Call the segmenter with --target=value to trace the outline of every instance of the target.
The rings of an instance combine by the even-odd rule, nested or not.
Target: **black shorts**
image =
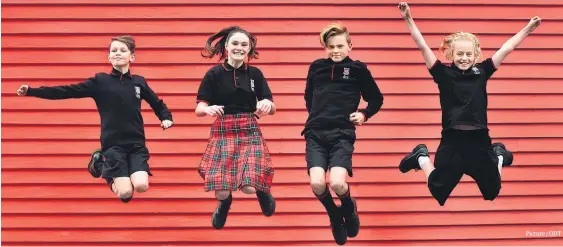
[[[102,176],[109,183],[113,182],[113,178],[120,177],[130,177],[130,175],[138,171],[146,171],[152,177],[149,167],[148,161],[150,157],[149,152],[145,145],[137,144],[132,144],[128,145],[113,146],[103,151],[105,160],[102,172]]]
[[[491,140],[488,130],[446,130],[442,134],[441,142],[437,150],[434,162],[435,169],[430,175],[428,179],[428,186],[435,199],[443,206],[451,193],[461,179],[464,174],[468,175],[475,180],[485,200],[494,200],[499,193],[501,188],[501,180],[498,168],[498,159],[491,147]]]
[[[355,130],[351,129],[315,130],[307,130],[304,135],[306,142],[306,150],[307,172],[313,167],[322,167],[326,172],[329,168],[336,167],[344,167],[348,172],[348,176],[353,177],[352,166],[352,155],[354,151],[354,145],[356,138]]]

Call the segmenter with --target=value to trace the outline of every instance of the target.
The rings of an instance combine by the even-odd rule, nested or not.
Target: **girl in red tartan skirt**
[[[271,216],[275,210],[275,201],[270,192],[274,172],[269,152],[257,122],[258,116],[273,115],[276,111],[271,92],[262,72],[257,68],[246,64],[244,60],[258,57],[258,53],[255,49],[257,40],[254,36],[237,26],[232,26],[224,29],[208,38],[202,57],[210,58],[220,54],[220,60],[226,58],[224,62],[211,68],[205,75],[198,90],[196,116],[201,117],[208,116],[217,117],[211,127],[210,139],[201,161],[198,171],[205,182],[204,187],[205,191],[214,191],[219,203],[212,217],[212,224],[214,228],[221,229],[225,224],[232,200],[231,191],[240,190],[247,194],[256,194],[264,216]],[[211,44],[218,39],[215,45]]]

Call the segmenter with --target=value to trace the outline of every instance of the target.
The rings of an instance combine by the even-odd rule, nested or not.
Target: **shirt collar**
[[[114,68],[112,68],[111,74],[112,76],[116,76],[117,78],[117,76],[121,78],[124,75],[130,78],[131,80],[132,78],[132,74],[131,76],[130,70],[125,73],[126,74],[120,73],[122,72]]]
[[[235,70],[235,68],[228,63],[226,59],[222,65],[223,67],[226,71],[231,71]],[[238,68],[237,69],[238,70],[247,70],[248,66],[246,63],[244,63]]]

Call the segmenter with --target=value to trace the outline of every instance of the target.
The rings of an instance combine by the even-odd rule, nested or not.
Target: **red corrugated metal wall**
[[[439,100],[436,87],[427,71],[394,1],[358,0],[336,1],[302,0],[181,1],[177,0],[86,0],[5,0],[2,6],[2,245],[141,245],[160,244],[183,245],[334,245],[324,210],[311,193],[304,165],[304,142],[299,134],[306,117],[302,93],[308,64],[324,54],[318,42],[318,33],[329,21],[340,20],[350,28],[355,48],[351,56],[368,64],[386,97],[382,111],[366,125],[359,128],[354,162],[356,177],[350,180],[359,205],[362,227],[358,238],[349,240],[348,245],[436,245],[440,244],[471,245],[554,245],[563,243],[561,236],[529,237],[526,232],[563,231],[563,225],[563,13],[563,2],[543,0],[530,1],[522,0],[414,0],[410,2],[413,15],[430,46],[437,49],[444,34],[459,30],[473,32],[479,35],[485,55],[489,56],[537,14],[544,19],[541,26],[511,54],[489,84],[491,134],[496,141],[504,141],[515,153],[515,165],[503,171],[503,189],[495,202],[483,201],[473,180],[464,178],[444,208],[440,207],[430,196],[421,173],[400,174],[397,167],[401,157],[417,143],[424,142],[434,151],[439,141],[440,129]],[[255,61],[269,80],[279,111],[275,116],[260,120],[272,152],[276,171],[273,190],[278,202],[277,214],[269,218],[263,217],[254,197],[237,193],[225,229],[213,230],[209,217],[217,204],[212,194],[203,192],[202,183],[195,170],[206,143],[211,118],[197,118],[193,115],[195,92],[204,73],[215,61],[201,59],[199,53],[209,35],[223,27],[236,23],[256,34],[261,58]],[[148,193],[139,195],[129,204],[119,203],[101,180],[91,179],[85,168],[91,150],[98,147],[99,121],[94,102],[90,99],[51,101],[15,96],[18,85],[55,85],[79,82],[97,72],[108,71],[107,46],[109,37],[130,33],[138,39],[137,60],[131,70],[148,78],[150,84],[172,109],[176,123],[174,128],[161,132],[156,118],[145,103],[144,114],[154,176]]]

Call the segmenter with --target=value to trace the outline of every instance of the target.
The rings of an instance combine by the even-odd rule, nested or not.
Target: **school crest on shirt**
[[[349,79],[350,72],[350,68],[345,67],[343,71],[343,79]]]
[[[250,79],[250,83],[251,89],[254,93],[255,90],[255,86],[254,81],[253,79]]]
[[[140,87],[138,86],[133,87],[135,88],[135,95],[137,99],[140,99],[140,93],[141,95]]]
[[[480,74],[480,70],[476,67],[473,67],[472,69],[475,75],[476,73],[477,75]]]

